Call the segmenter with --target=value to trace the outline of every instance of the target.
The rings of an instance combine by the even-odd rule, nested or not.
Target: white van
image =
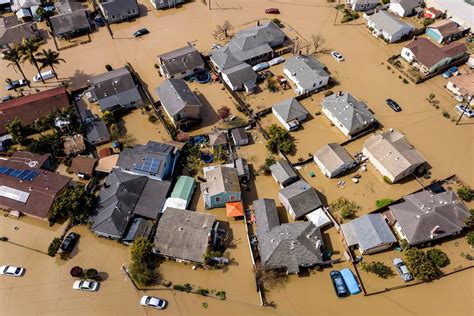
[[[36,82],[42,81],[41,80],[41,78],[42,76],[43,80],[47,80],[55,77],[53,71],[51,70],[47,70],[49,71],[41,72],[41,76],[38,74],[33,77],[33,81]]]

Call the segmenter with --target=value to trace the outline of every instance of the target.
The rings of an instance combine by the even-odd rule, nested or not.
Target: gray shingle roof
[[[209,144],[212,146],[226,145],[228,143],[227,132],[228,131],[222,130],[214,132],[210,134],[209,135]]]
[[[184,80],[180,79],[169,79],[160,84],[156,89],[156,92],[159,98],[161,103],[166,110],[170,114],[168,115],[174,116],[189,106],[194,106],[201,107],[202,105],[201,103],[194,93],[193,93]]]
[[[279,183],[284,183],[292,179],[297,179],[298,175],[296,173],[290,165],[286,160],[280,160],[276,162],[272,166],[271,164],[270,168],[272,175],[276,178]]]
[[[350,165],[354,163],[354,160],[349,154],[343,147],[336,143],[330,143],[325,145],[317,151],[314,155],[329,172],[333,173],[340,168],[345,165]]]
[[[138,176],[125,173],[117,169],[113,169],[106,179],[105,184],[101,190],[99,196],[98,204],[91,216],[92,225],[91,230],[99,234],[109,235],[119,239],[123,237],[132,218],[136,214],[152,219],[156,219],[164,202],[170,186],[170,182],[162,182],[150,179],[144,176]]]
[[[139,237],[143,237],[148,239],[152,231],[153,226],[154,226],[152,221],[141,218],[135,218],[132,223],[123,240],[125,242],[131,243],[134,239]]]
[[[233,138],[237,144],[241,142],[239,141],[248,141],[249,138],[245,128],[236,128],[231,131],[231,134]]]
[[[107,0],[100,2],[100,6],[103,10],[104,15],[109,18],[113,16],[118,17],[130,17],[139,15],[139,8],[136,0]],[[133,9],[135,13],[130,13]]]
[[[103,121],[99,119],[100,120],[95,120],[86,124],[85,126],[86,128],[86,137],[89,143],[93,144],[91,145],[96,145],[104,143],[109,141],[110,139],[110,135],[108,131],[107,127]]]
[[[404,197],[404,202],[389,206],[389,209],[407,237],[409,243],[413,245],[432,240],[430,233],[436,226],[440,226],[433,239],[441,238],[447,236],[460,232],[465,226],[463,220],[470,215],[465,205],[461,202],[453,191],[447,191],[437,194],[433,194],[427,191],[424,191],[410,195]]]
[[[201,191],[208,190],[208,192],[211,196],[225,192],[241,192],[237,169],[233,168],[224,166],[218,166],[208,171],[205,174],[207,182],[201,183]]]
[[[322,257],[321,248],[323,244],[321,233],[311,222],[298,222],[280,225],[278,217],[278,212],[274,200],[268,199],[261,199],[253,202],[254,211],[256,220],[258,245],[261,259],[265,269],[277,269],[286,268],[289,273],[298,273],[301,266],[311,266],[322,263]]]
[[[125,66],[121,68],[110,71],[94,76],[90,80],[92,85],[91,92],[97,100],[101,109],[104,110],[118,106],[124,106],[134,101],[141,104],[142,103],[142,99],[136,84],[133,79],[131,74]]]
[[[420,6],[420,1],[418,0],[391,0],[391,3],[397,3],[406,11],[411,11],[416,8]]]
[[[61,36],[70,33],[74,33],[86,30],[90,30],[90,25],[87,14],[86,10],[82,9],[68,13],[57,15],[50,17],[50,20],[54,34],[57,36]]]
[[[318,194],[319,193],[304,180],[300,180],[280,190],[279,194],[287,199],[295,214],[295,219],[300,218],[312,211],[322,206],[322,203]]]
[[[240,63],[239,65],[223,70],[222,73],[225,74],[233,86],[240,86],[246,82],[249,81],[255,82],[257,75],[250,65],[249,65],[245,63]]]
[[[341,225],[341,228],[348,246],[358,245],[360,250],[363,251],[389,243],[395,243],[397,240],[391,231],[382,214],[368,214]]]
[[[368,110],[368,106],[364,102],[356,100],[350,93],[346,92],[341,94],[336,93],[324,98],[322,104],[325,109],[330,112],[333,117],[348,130],[350,135],[359,131],[371,125],[375,121],[373,114]]]
[[[325,70],[325,66],[318,61],[312,56],[302,56],[298,55],[287,59],[284,65],[284,69],[287,69],[293,76],[297,78],[299,85],[303,87],[306,90],[311,90],[314,84],[318,82],[323,78],[329,77],[329,74]]]
[[[202,263],[208,245],[209,237],[212,227],[216,219],[214,215],[205,214],[192,211],[181,210],[172,208],[168,208],[159,220],[154,241],[154,251],[162,255],[194,262]]]
[[[228,47],[224,47],[224,48],[215,49],[210,52],[210,56],[211,60],[215,63],[220,70],[223,70],[242,64],[242,62],[233,56]]]
[[[37,26],[36,23],[32,22],[23,23],[16,18],[16,16],[11,16],[7,17],[0,17],[0,45],[11,44],[19,43],[23,38],[29,39],[38,36]]]
[[[272,106],[272,108],[285,122],[289,122],[303,115],[307,115],[308,111],[301,105],[301,103],[294,98],[290,98],[282,101]]]
[[[186,46],[164,54],[158,56],[164,70],[168,75],[173,76],[177,74],[198,68],[199,69],[204,69],[204,61],[201,56],[199,52],[192,46]]]
[[[412,25],[405,22],[398,18],[394,15],[385,11],[381,10],[368,17],[369,21],[374,23],[377,29],[382,30],[386,32],[391,35],[392,35],[404,28],[407,27],[414,29]]]

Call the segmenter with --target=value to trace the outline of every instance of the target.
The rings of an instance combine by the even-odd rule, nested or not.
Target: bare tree
[[[294,40],[293,50],[293,54],[297,54],[297,55],[301,54],[301,51],[304,46],[304,42],[300,39],[298,38]]]
[[[320,34],[312,34],[311,39],[311,44],[313,52],[313,54],[317,54],[322,52],[323,51],[322,46],[324,44],[325,40],[322,38]]]
[[[223,21],[225,22],[221,25],[217,25],[216,28],[216,29],[213,33],[214,38],[218,38],[222,36],[222,34],[225,38],[229,37],[229,32],[232,27],[231,23],[228,21]]]

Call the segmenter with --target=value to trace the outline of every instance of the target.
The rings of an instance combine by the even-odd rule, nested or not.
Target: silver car
[[[25,269],[21,267],[11,266],[12,265],[8,265],[4,266],[0,266],[0,275],[5,275],[9,276],[20,277],[24,275],[25,271]]]
[[[395,266],[402,279],[406,282],[413,280],[413,276],[412,275],[405,264],[402,259],[397,257],[393,259],[393,263]]]
[[[161,309],[165,308],[166,304],[167,304],[166,300],[157,297],[149,296],[145,296],[147,295],[141,297],[140,303],[142,306],[153,307],[151,308]]]
[[[94,281],[78,280],[76,281],[75,281],[73,285],[73,289],[86,291],[90,291],[92,292],[97,291],[99,287],[99,283]]]

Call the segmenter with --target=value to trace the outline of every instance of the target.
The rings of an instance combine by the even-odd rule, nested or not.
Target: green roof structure
[[[189,202],[190,201],[194,191],[195,187],[195,180],[192,178],[188,176],[179,176],[177,181],[171,194],[172,199],[173,198],[179,198],[185,200]]]

